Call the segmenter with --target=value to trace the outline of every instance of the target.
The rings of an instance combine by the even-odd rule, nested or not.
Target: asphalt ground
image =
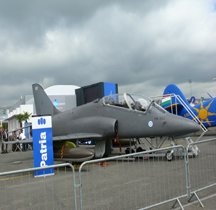
[[[108,161],[109,166],[102,168],[95,165],[84,166],[82,170],[83,198],[83,209],[102,209],[99,207],[103,206],[103,209],[137,209],[129,202],[130,198],[139,200],[139,197],[142,192],[134,193],[134,189],[130,189],[130,183],[125,183],[122,177],[116,176],[116,169],[120,170],[123,166],[123,171],[120,171],[120,174],[130,176],[130,170],[133,177],[134,172],[130,167],[131,162],[117,161]],[[185,167],[180,159],[175,160],[167,165],[164,164],[164,160],[162,158],[156,161],[149,160],[145,162],[146,166],[146,171],[139,173],[142,174],[148,173],[148,179],[146,175],[146,183],[139,183],[140,186],[147,183],[153,190],[147,189],[147,192],[143,198],[149,205],[158,196],[166,196],[166,190],[164,186],[170,186],[166,188],[168,189],[176,188],[176,180],[168,179],[163,180],[164,185],[160,184],[161,178],[161,174],[165,173],[169,173],[169,169],[172,164],[180,181],[184,180],[184,171],[180,170]],[[74,196],[72,186],[69,182],[71,169],[67,169],[63,170],[55,171],[55,175],[50,180],[47,185],[49,191],[51,191],[55,198],[55,200],[47,205],[49,209],[68,209],[68,205],[74,205],[73,199],[66,196],[70,194],[70,195]],[[29,150],[26,152],[10,152],[0,156],[0,172],[11,171],[32,168],[33,166],[33,150]],[[3,191],[6,177],[0,177],[1,201],[0,209],[7,209],[4,204],[6,199],[8,203],[12,202],[13,198],[12,194],[16,195],[17,198],[20,194],[21,185],[26,185],[30,175],[32,180],[34,180],[32,173],[26,176],[13,176],[12,181],[7,183],[8,187],[20,186],[18,188],[11,190],[13,191],[8,190],[7,194],[11,195],[6,198],[5,199]],[[113,200],[110,202],[106,199],[101,199],[104,192],[102,192],[101,186],[91,187],[90,185],[90,190],[84,187],[89,183],[98,180],[102,176],[108,176],[113,178],[106,181],[106,190],[113,193],[106,196],[111,199],[120,188],[122,193],[129,195],[129,199],[125,201],[125,199],[118,201]],[[211,210],[216,209],[216,187],[214,186],[196,193],[204,205],[202,209]],[[200,205],[194,196],[190,203],[187,202],[187,197],[179,199],[185,210],[201,209]],[[33,201],[22,204],[26,195],[23,193],[18,202],[15,209],[33,209]],[[43,202],[36,192],[40,191],[39,183],[31,186],[31,197],[38,196],[38,198],[35,202]],[[154,210],[171,209],[173,202],[172,200],[171,202],[150,208]],[[215,129],[213,129],[200,140],[215,138]],[[115,148],[113,152],[115,155],[124,154],[125,147],[120,153],[119,148]],[[59,182],[59,179],[61,184],[67,186],[62,190],[52,183]],[[157,170],[161,172],[159,173],[149,174],[153,168]],[[182,140],[178,140],[179,144],[186,146],[185,142]],[[135,168],[139,166],[140,162],[133,162]],[[78,169],[76,169],[76,183],[78,183]],[[80,206],[79,201],[79,195],[77,190],[78,207]],[[177,202],[174,209],[180,209],[180,208]],[[57,164],[64,163],[61,161],[56,161],[53,163]],[[184,193],[185,184],[180,184],[182,188]],[[58,199],[59,194],[64,199],[62,201]],[[206,169],[203,168],[199,168],[200,173]],[[169,146],[168,140],[163,146]],[[65,173],[69,174],[65,182]],[[64,193],[65,188],[67,188],[67,192],[71,193]],[[139,175],[135,179],[140,180]],[[39,209],[45,209],[42,205]],[[94,206],[95,202],[97,203],[96,208]],[[196,140],[197,136],[192,139]],[[98,190],[97,194],[93,193]],[[9,147],[7,151],[11,151]],[[128,167],[128,171],[124,169]],[[56,189],[53,193],[52,189]],[[90,197],[93,201],[89,201]],[[67,200],[69,200],[69,204],[67,204]],[[137,189],[135,183],[135,189]]]

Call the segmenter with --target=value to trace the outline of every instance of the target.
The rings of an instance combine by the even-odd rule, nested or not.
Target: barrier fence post
[[[189,162],[188,147],[185,151],[185,164],[186,170],[185,168],[186,172],[186,185],[187,195],[189,198],[191,194],[190,183],[190,173],[189,166]]]

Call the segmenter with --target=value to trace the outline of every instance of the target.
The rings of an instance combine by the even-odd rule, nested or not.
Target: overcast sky
[[[216,76],[216,0],[138,0],[134,1],[128,0],[66,0],[62,1],[56,0],[39,0],[35,1],[25,0],[14,1],[10,0],[0,0],[0,106],[10,106],[19,100],[21,95],[32,95],[32,83],[38,83],[45,88],[54,85],[71,85],[84,86],[99,82],[107,82],[118,83],[120,92],[138,93],[148,96],[162,95],[163,91],[168,84],[177,84],[186,96],[190,98],[190,85],[188,81],[192,79],[192,94],[198,98],[202,97],[208,97],[207,92],[216,97],[216,81],[212,81]]]

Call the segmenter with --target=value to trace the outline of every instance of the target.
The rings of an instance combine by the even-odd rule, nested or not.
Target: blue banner
[[[116,94],[116,84],[114,83],[108,83],[104,82],[104,96],[107,96],[111,95]]]
[[[52,121],[51,116],[41,116],[39,117],[33,117],[32,120],[33,145],[34,167],[42,167],[52,165],[54,164],[53,148],[52,131]],[[50,175],[54,174],[54,169],[53,168],[51,169],[47,169],[33,172],[35,177],[41,176]]]

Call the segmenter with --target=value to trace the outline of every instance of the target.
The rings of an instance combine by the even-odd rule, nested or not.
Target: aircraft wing
[[[60,136],[57,136],[53,137],[53,141],[58,141],[69,140],[67,141],[74,140],[91,139],[96,139],[101,138],[103,137],[99,134],[93,133],[75,133],[77,134],[72,134]],[[8,141],[2,142],[5,144],[9,144],[26,143],[33,143],[33,139],[28,139],[24,140],[10,141]]]
[[[89,139],[95,139],[102,138],[102,135],[95,133],[75,133],[77,134],[72,134],[61,136],[57,136],[53,137],[53,141],[69,140],[74,140]]]

